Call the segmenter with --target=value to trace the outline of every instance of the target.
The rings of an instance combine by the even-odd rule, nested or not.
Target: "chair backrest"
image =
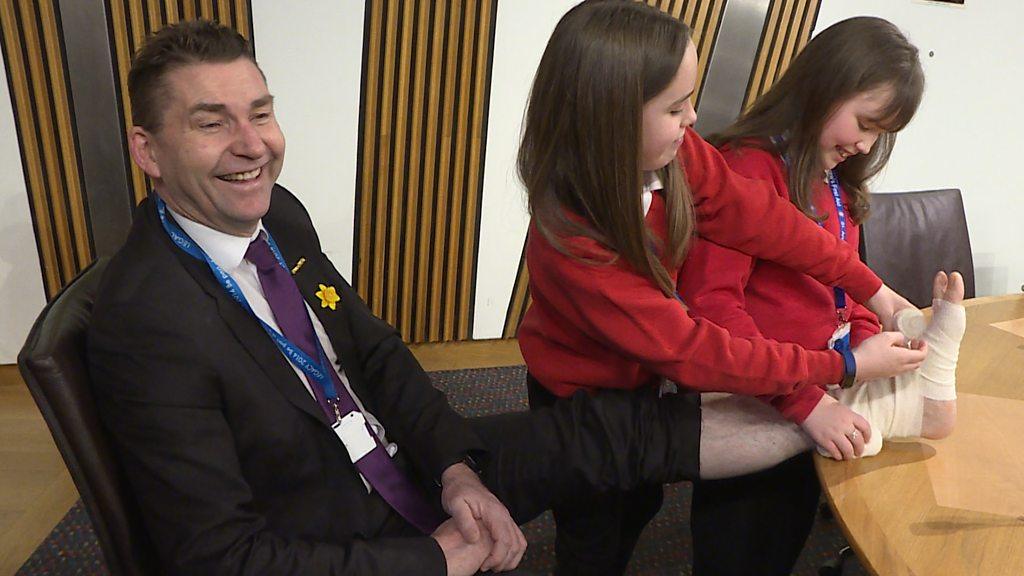
[[[18,357],[20,370],[67,466],[91,520],[111,575],[133,576],[158,573],[155,550],[144,527],[136,502],[121,468],[116,459],[109,439],[98,418],[90,384],[85,345],[85,334],[106,260],[94,264],[75,279],[45,308],[36,321]]]
[[[966,298],[975,296],[975,276],[968,232],[961,194],[959,189],[942,190],[895,193],[873,193],[870,198],[871,212],[861,227],[860,250],[861,259],[888,285],[919,307],[931,306],[933,277],[938,270],[958,271],[964,276]]]

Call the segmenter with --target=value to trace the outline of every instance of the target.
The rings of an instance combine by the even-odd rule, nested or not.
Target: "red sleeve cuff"
[[[855,266],[854,272],[845,283],[843,287],[852,298],[857,302],[863,304],[875,294],[881,287],[883,283],[879,277],[859,260]]]
[[[786,396],[779,397],[772,403],[784,418],[798,425],[802,424],[817,405],[825,393],[824,389],[818,386],[807,386],[794,393]]]
[[[828,361],[824,363],[821,373],[812,376],[811,381],[823,386],[831,384],[839,384],[842,380],[844,376],[844,361],[842,355],[834,350],[824,350],[819,352],[827,355]],[[797,389],[794,393],[799,392]]]

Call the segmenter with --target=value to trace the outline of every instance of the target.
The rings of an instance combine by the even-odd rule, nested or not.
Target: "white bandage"
[[[897,328],[905,337],[908,341],[919,339],[926,329],[927,323],[922,312],[916,308],[906,308],[898,311],[895,315],[895,321]]]
[[[838,389],[831,392],[839,402],[865,418],[871,426],[871,440],[866,443],[862,456],[874,456],[881,450],[883,438],[889,438],[920,435],[923,410],[923,400],[918,386],[914,385],[914,374],[894,378],[888,378],[868,381],[847,389]]]
[[[917,437],[921,436],[924,408],[924,398],[947,401],[956,399],[955,375],[960,343],[966,327],[966,316],[964,306],[936,298],[933,302],[931,322],[922,331],[924,317],[915,309],[907,309],[896,316],[897,325],[908,339],[923,339],[929,346],[928,356],[919,370],[891,378],[869,381],[845,390],[838,389],[831,392],[841,403],[868,420],[872,428],[872,439],[865,446],[862,456],[872,456],[880,451],[883,439]]]
[[[933,300],[931,321],[921,338],[928,343],[929,349],[928,355],[919,372],[923,382],[923,395],[930,399],[947,401],[956,399],[955,376],[960,344],[966,328],[966,311],[962,305],[939,299]]]

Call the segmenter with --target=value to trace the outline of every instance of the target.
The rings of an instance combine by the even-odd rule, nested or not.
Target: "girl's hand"
[[[923,341],[912,341],[910,348],[906,347],[907,343],[905,336],[898,332],[882,332],[865,340],[852,351],[856,362],[856,381],[861,382],[867,380],[890,377],[919,368],[927,354],[927,344]]]
[[[872,432],[869,423],[861,416],[840,403],[826,393],[801,425],[802,429],[812,438],[819,448],[836,460],[852,459],[860,456],[866,443],[870,440]]]
[[[895,314],[900,310],[906,308],[914,308],[913,304],[884,284],[880,288],[864,305],[874,313],[878,318],[880,323],[885,331],[893,331],[897,330],[895,319]]]

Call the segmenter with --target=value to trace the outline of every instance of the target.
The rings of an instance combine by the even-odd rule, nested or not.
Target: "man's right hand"
[[[470,542],[466,539],[453,519],[449,518],[439,526],[431,536],[437,541],[443,552],[446,562],[448,576],[472,576],[476,574],[491,552],[493,541],[488,530],[482,526],[478,526],[480,536],[476,542]]]
[[[860,382],[895,376],[919,368],[927,354],[927,345],[922,341],[913,341],[911,348],[906,348],[906,338],[900,332],[882,332],[865,340],[853,350],[856,363],[856,381]]]

